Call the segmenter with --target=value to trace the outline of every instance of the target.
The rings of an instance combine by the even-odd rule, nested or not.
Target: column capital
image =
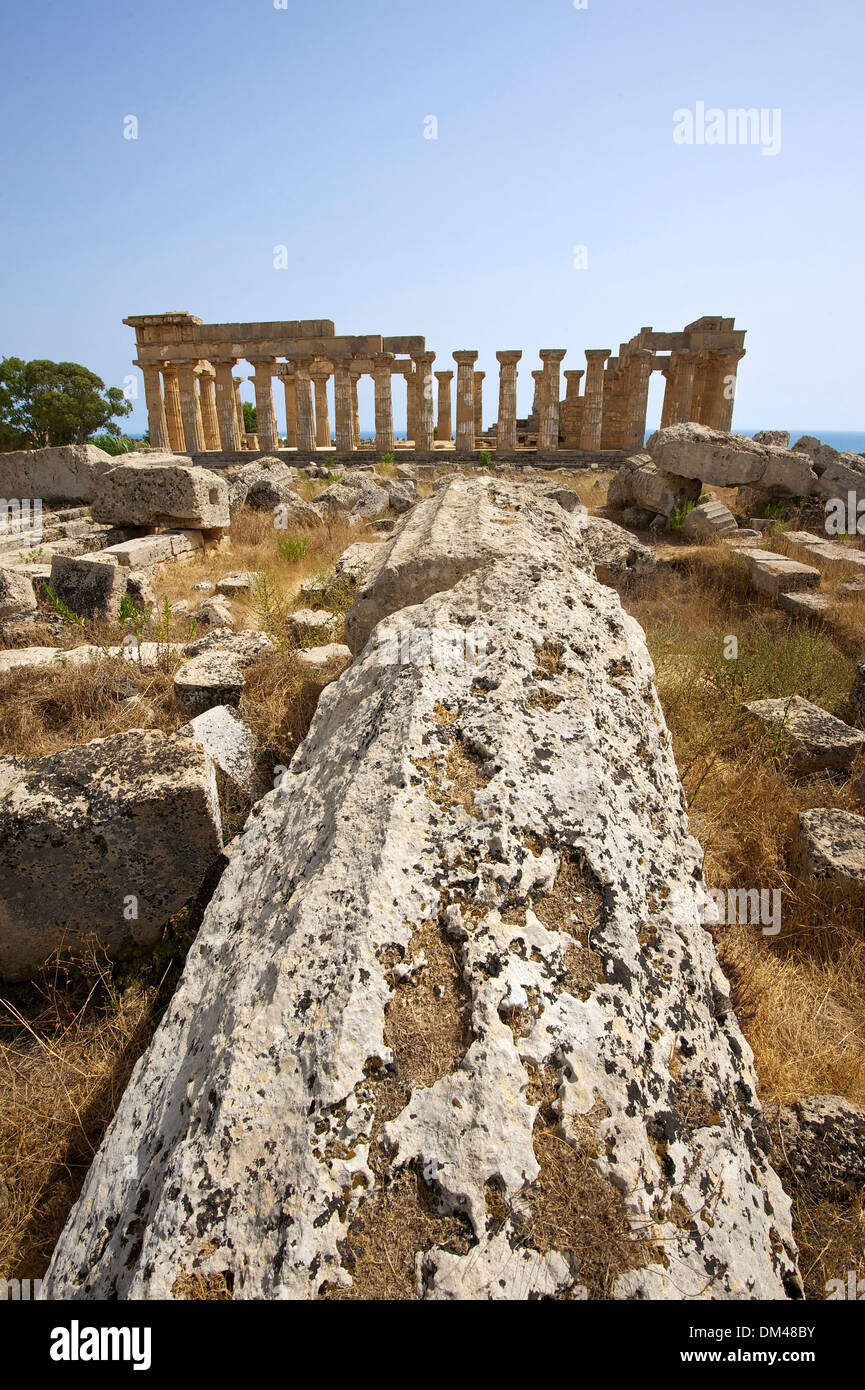
[[[545,363],[549,361],[556,362],[561,362],[566,354],[566,349],[541,349],[539,353],[541,360]]]
[[[501,350],[496,352],[496,357],[499,363],[503,365],[512,365],[517,363],[522,357],[522,350]]]
[[[372,376],[387,374],[389,376],[392,372],[394,361],[394,353],[384,353],[377,354],[373,354],[371,358]]]
[[[431,351],[424,351],[414,355],[414,361],[417,363],[429,366],[436,358],[436,353]]]
[[[585,374],[585,369],[567,369],[563,374],[566,380],[575,380],[579,381]]]
[[[479,351],[465,350],[459,350],[452,353],[453,359],[460,365],[470,365],[477,361],[479,355]]]
[[[446,371],[436,371],[434,374],[436,378],[439,382],[448,382],[453,380],[454,373],[451,369]]]
[[[586,349],[584,354],[588,362],[592,362],[603,361],[612,356],[612,349]]]
[[[270,367],[274,366],[277,360],[275,356],[266,356],[264,357],[248,357],[247,359],[257,371],[259,368]]]
[[[484,379],[486,375],[485,371],[475,371],[474,375],[476,379]]]
[[[224,367],[233,368],[236,364],[238,359],[234,357],[228,357],[226,358],[211,358],[210,360],[214,368]]]

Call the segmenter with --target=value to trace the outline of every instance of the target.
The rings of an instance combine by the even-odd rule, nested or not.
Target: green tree
[[[133,407],[118,387],[107,388],[100,378],[79,364],[44,360],[25,361],[14,357],[0,359],[0,446],[4,449],[52,446],[84,442],[98,430],[117,437],[121,432],[114,418],[130,415]]]
[[[257,421],[257,413],[256,406],[249,401],[242,401],[242,407],[245,433],[252,434],[256,434],[258,430]]]

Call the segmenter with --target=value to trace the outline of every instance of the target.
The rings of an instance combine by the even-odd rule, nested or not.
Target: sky
[[[330,318],[341,334],[424,334],[438,370],[453,368],[452,350],[474,347],[486,372],[484,420],[495,419],[497,348],[521,348],[518,411],[528,412],[540,347],[567,348],[563,368],[585,367],[585,347],[616,348],[646,325],[672,332],[703,315],[732,316],[747,333],[733,427],[865,429],[862,385],[863,199],[863,0],[436,0],[138,0],[40,0],[5,9],[0,184],[0,355],[80,361],[114,386],[133,374],[134,336],[124,316],[184,309],[209,322]],[[745,108],[766,112],[765,138],[738,143],[684,142],[700,102],[707,113]],[[664,378],[652,377],[649,424],[657,424]],[[127,429],[147,428],[142,392]],[[371,422],[371,382],[361,391],[361,423]]]

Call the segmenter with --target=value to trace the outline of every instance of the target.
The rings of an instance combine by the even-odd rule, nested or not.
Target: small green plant
[[[127,589],[122,596],[119,611],[119,621],[127,626],[136,639],[136,648],[139,664],[142,660],[141,643],[142,634],[150,619],[153,605],[148,602],[142,610],[137,607],[131,595]]]
[[[757,517],[771,519],[779,522],[783,519],[784,511],[784,502],[780,499],[776,499],[759,504],[755,514]]]
[[[689,499],[684,502],[680,505],[676,506],[672,514],[668,519],[668,528],[671,530],[680,530],[689,513],[694,510],[695,502]]]
[[[307,539],[302,537],[288,537],[278,539],[278,550],[282,558],[292,563],[302,560],[307,555]]]
[[[393,464],[395,457],[393,453],[387,453],[382,455],[380,462],[388,465]]]
[[[342,479],[343,475],[341,471],[334,472],[328,471],[326,476],[327,476],[328,481],[337,482]]]
[[[493,468],[493,462],[491,452],[488,450],[484,450],[480,452],[478,462],[481,467],[489,468]]]
[[[44,583],[43,590],[52,608],[64,621],[83,628],[85,626],[83,618],[76,614],[54,593],[49,584]]]

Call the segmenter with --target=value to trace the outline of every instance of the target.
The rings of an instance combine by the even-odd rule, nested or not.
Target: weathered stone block
[[[37,603],[33,583],[28,574],[21,569],[0,568],[0,619],[36,611]]]
[[[151,946],[167,922],[195,893],[222,848],[213,766],[196,744],[161,733],[135,730],[33,760],[0,759],[0,975],[9,980],[22,980],[60,947],[79,948],[92,932],[111,953],[128,941]]]
[[[766,699],[746,703],[746,709],[765,724],[781,726],[794,748],[793,764],[802,772],[812,772],[827,769],[848,769],[865,744],[865,733],[859,731],[800,696]]]
[[[162,463],[152,464],[139,462],[119,464],[104,474],[99,481],[92,505],[93,518],[98,521],[135,526],[162,526],[191,529],[209,529],[228,528],[230,524],[228,485],[224,479],[209,469]]]
[[[667,427],[655,433],[647,442],[647,450],[657,466],[670,473],[721,487],[753,485],[772,495],[803,496],[815,491],[816,479],[807,455],[759,443],[744,436],[722,432],[694,422]]]
[[[720,501],[712,500],[693,508],[686,516],[681,527],[681,534],[687,538],[711,539],[736,532],[738,527],[735,517]]]
[[[178,668],[174,677],[173,686],[175,697],[183,711],[191,717],[199,714],[217,705],[238,706],[245,682],[241,664],[236,656],[223,650],[216,650],[193,657]]]
[[[0,453],[0,496],[35,499],[40,498],[44,501],[91,501],[98,480],[103,473],[114,466],[116,460],[94,445],[84,444]]]
[[[837,808],[818,808],[799,812],[797,854],[804,869],[813,876],[841,887],[865,883],[865,818]]]
[[[128,571],[119,565],[114,557],[100,551],[90,555],[77,557],[56,555],[52,558],[50,585],[55,595],[79,616],[93,618],[117,618],[123,593],[126,588]]]

